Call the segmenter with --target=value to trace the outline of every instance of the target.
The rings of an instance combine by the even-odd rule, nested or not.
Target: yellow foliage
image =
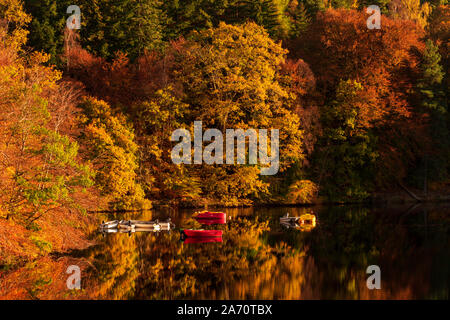
[[[137,180],[138,161],[137,157],[138,147],[134,140],[135,138],[131,128],[128,127],[124,118],[113,115],[112,110],[106,102],[89,97],[85,97],[80,105],[84,111],[84,115],[81,120],[85,127],[83,139],[91,152],[91,159],[97,172],[96,177],[96,182],[102,193],[110,197],[110,205],[112,209],[120,210],[137,208],[144,209],[148,208],[152,205],[145,197],[144,190]]]
[[[310,203],[314,200],[317,195],[318,189],[317,185],[313,182],[309,180],[299,180],[291,185],[289,189],[289,194],[288,196],[292,203],[301,204],[305,204]]]
[[[27,40],[28,31],[25,29],[27,25],[31,20],[31,16],[27,14],[23,9],[22,1],[18,0],[0,0],[0,28],[10,30],[9,34],[5,37],[5,41],[7,45],[16,50],[19,50],[20,48]]]
[[[407,19],[414,21],[423,28],[427,27],[428,19],[432,11],[432,8],[429,2],[424,2],[422,5],[420,0],[393,0],[390,5],[390,13],[394,18]]]

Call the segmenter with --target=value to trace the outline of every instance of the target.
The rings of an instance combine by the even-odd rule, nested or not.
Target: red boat
[[[214,212],[202,211],[204,212],[199,212],[195,217],[195,219],[204,224],[225,224],[226,222],[226,214],[222,212]]]
[[[191,238],[193,237],[189,237],[185,239],[184,240],[183,242],[187,244],[194,243],[206,243],[219,242],[223,242],[222,237],[197,237]]]
[[[199,238],[219,237],[223,236],[222,235],[222,231],[220,230],[191,230],[187,229],[189,230],[183,230],[183,232],[186,237]]]
[[[201,225],[205,225],[222,224],[226,224],[226,220],[222,219],[197,219],[199,223],[203,224]]]

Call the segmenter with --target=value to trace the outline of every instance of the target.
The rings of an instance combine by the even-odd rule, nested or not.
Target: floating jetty
[[[150,232],[169,231],[176,227],[169,219],[161,223],[159,220],[151,221],[129,220],[117,220],[106,222],[102,222],[99,228],[101,232],[105,233],[128,232]]]

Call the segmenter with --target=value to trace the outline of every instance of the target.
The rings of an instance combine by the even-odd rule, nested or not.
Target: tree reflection
[[[429,210],[426,225],[420,212],[406,213],[401,210],[376,210],[355,206],[313,209],[318,217],[317,227],[308,232],[282,228],[278,218],[289,212],[291,217],[313,212],[310,208],[267,208],[238,210],[227,212],[232,218],[226,225],[202,226],[196,221],[184,215],[176,221],[177,227],[197,229],[202,228],[223,230],[223,242],[211,243],[182,243],[179,232],[144,233],[134,234],[129,237],[125,234],[108,234],[99,246],[89,249],[87,256],[94,266],[90,274],[91,296],[96,298],[119,299],[308,299],[326,298],[333,299],[396,299],[448,297],[449,280],[448,275],[448,216]],[[366,286],[366,268],[372,264],[379,265],[382,271],[382,290],[369,290]],[[152,220],[152,212],[147,212],[142,217],[125,216],[124,219]]]

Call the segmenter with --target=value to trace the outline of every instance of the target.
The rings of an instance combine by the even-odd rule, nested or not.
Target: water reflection
[[[253,208],[225,210],[231,218],[226,224],[213,226],[223,231],[223,241],[213,243],[191,240],[180,242],[179,234],[138,235],[132,240],[119,234],[115,237],[109,238],[90,252],[90,257],[98,270],[91,273],[92,281],[98,283],[97,297],[109,298],[160,299],[196,298],[205,299],[350,299],[399,298],[403,299],[426,298],[448,298],[449,278],[449,246],[448,231],[450,210],[446,208],[428,209],[425,216],[420,210],[390,209],[372,209],[361,207],[338,206],[330,208]],[[305,233],[297,228],[284,229],[279,219],[287,213],[292,217],[304,216],[316,212],[319,223]],[[190,210],[180,211],[155,212],[161,219],[171,215],[177,226],[194,229],[208,228],[192,218]],[[366,267],[372,264],[379,265],[382,271],[382,290],[369,290],[366,286]]]
[[[108,234],[104,237],[97,233],[92,234],[98,245],[78,254],[92,266],[83,271],[83,285],[89,298],[114,299],[381,299],[448,299],[450,279],[449,231],[450,221],[450,207],[438,206],[408,208],[408,207],[374,209],[355,206],[342,206],[315,208],[252,208],[224,210],[229,218],[226,224],[204,225],[192,217],[192,210],[165,210],[132,214],[114,214],[99,218],[105,220],[120,220],[133,219],[146,220],[171,218],[177,228],[221,230],[224,234],[219,242],[209,242],[190,240],[180,241],[180,233],[178,229],[168,232],[135,233],[130,237],[120,233]],[[307,232],[294,228],[285,229],[279,220],[287,214],[292,218],[313,213],[318,223]],[[381,267],[381,290],[369,290],[366,286],[366,267],[373,264]]]

